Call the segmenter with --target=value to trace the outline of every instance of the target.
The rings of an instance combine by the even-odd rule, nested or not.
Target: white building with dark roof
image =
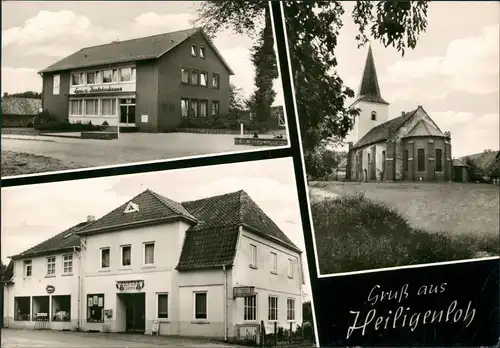
[[[208,337],[231,340],[254,334],[262,320],[268,332],[272,332],[274,325],[288,329],[302,325],[302,288],[304,281],[300,251],[281,230],[244,191],[240,191],[179,204],[148,189],[99,219],[93,217],[11,258],[14,265],[13,277],[6,284],[4,291],[5,327],[34,329],[36,325],[59,330],[68,330],[151,333],[156,330],[161,335],[178,335]]]

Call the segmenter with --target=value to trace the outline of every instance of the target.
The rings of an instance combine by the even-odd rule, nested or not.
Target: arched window
[[[376,121],[376,115],[377,117],[376,111],[372,111],[371,115],[371,119],[374,121]]]
[[[435,152],[436,170],[438,172],[442,172],[443,170],[443,162],[442,153],[442,149],[436,149]]]
[[[418,165],[418,171],[421,172],[425,171],[425,150],[423,149],[418,149],[418,161],[417,167]]]
[[[367,154],[367,158],[369,164],[370,162],[370,154]]]

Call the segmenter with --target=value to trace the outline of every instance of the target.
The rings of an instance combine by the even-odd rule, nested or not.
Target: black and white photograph
[[[225,27],[219,16],[221,3],[217,1],[201,2],[195,1],[155,2],[3,1],[2,6],[2,177],[172,159],[194,156],[262,150],[288,146],[283,90],[278,68],[269,3],[259,2],[262,10],[252,21],[253,35]]]
[[[301,64],[296,73],[305,80],[296,79],[298,117],[300,121],[312,214],[318,272],[322,275],[345,273],[442,262],[499,257],[499,194],[500,174],[499,125],[499,7],[498,2],[409,2],[386,9],[374,3],[340,2],[344,13],[329,34],[321,32],[314,41],[288,31],[292,64]],[[308,42],[319,42],[332,49],[333,60],[325,56],[318,60],[296,59]],[[392,18],[391,10],[399,13],[404,35],[400,37],[397,28],[385,35],[384,27]],[[330,85],[325,93],[316,95],[316,104],[308,103],[315,88],[303,81],[318,81]],[[320,10],[325,16],[339,14],[339,9],[332,6],[327,10]],[[370,18],[374,19],[365,27],[360,23]],[[412,15],[412,26],[403,22]],[[327,45],[333,37],[337,38],[334,44]],[[331,116],[324,116],[330,107]]]
[[[86,347],[89,339],[94,342],[92,346],[132,346],[137,347],[166,346],[223,346],[223,341],[237,344],[264,344],[272,347],[273,342],[311,347],[314,337],[310,302],[311,294],[299,206],[292,158],[281,158],[201,167],[6,188],[2,188],[2,253],[4,300],[2,347]],[[118,335],[124,332],[135,333],[140,335]]]

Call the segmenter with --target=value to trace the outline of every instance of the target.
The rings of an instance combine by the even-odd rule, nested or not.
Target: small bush
[[[432,233],[419,229],[413,228],[396,210],[378,202],[372,201],[366,198],[361,194],[351,196],[346,196],[322,201],[312,204],[312,212],[318,256],[322,273],[337,273],[369,269],[457,260],[469,258],[473,258],[480,248],[485,249],[481,239],[470,237],[447,235],[443,233]]]
[[[106,126],[93,125],[91,121],[87,123],[82,123],[80,120],[75,123],[71,123],[67,120],[60,120],[56,118],[51,115],[46,111],[44,111],[35,117],[34,122],[34,128],[41,131],[66,132],[96,131],[102,130]]]

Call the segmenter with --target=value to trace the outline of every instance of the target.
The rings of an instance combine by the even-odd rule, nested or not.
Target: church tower
[[[355,101],[351,106],[351,108],[359,108],[360,110],[359,116],[356,117],[353,128],[347,139],[350,142],[356,143],[373,128],[387,121],[388,121],[388,113],[389,103],[384,100],[381,96],[371,45],[370,44],[368,51],[363,74],[358,93]]]

